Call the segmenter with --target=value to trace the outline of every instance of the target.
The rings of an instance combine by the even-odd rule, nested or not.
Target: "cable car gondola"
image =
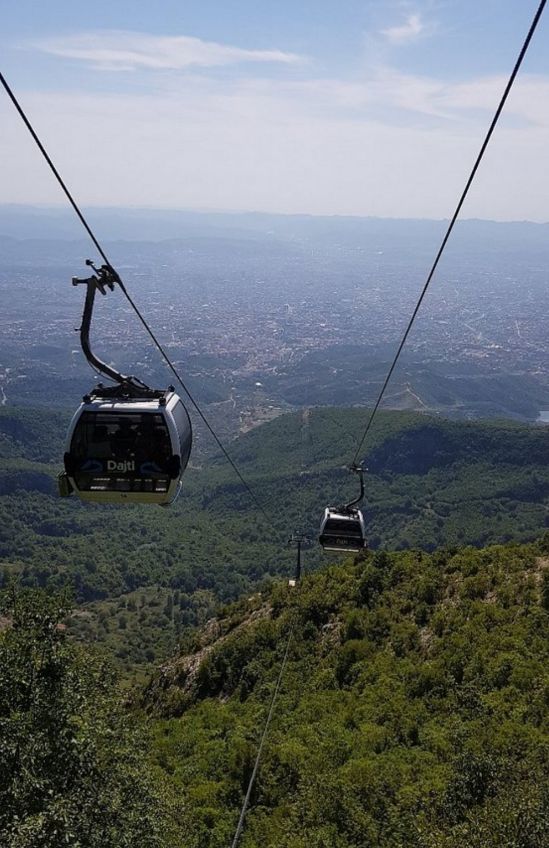
[[[187,465],[192,445],[192,429],[188,413],[181,399],[170,386],[167,390],[151,389],[135,377],[125,377],[92,354],[89,342],[89,331],[96,288],[105,294],[105,287],[113,288],[118,276],[107,265],[97,270],[89,261],[97,275],[85,280],[73,279],[73,284],[86,283],[87,292],[82,325],[80,332],[82,347],[88,361],[97,369],[115,381],[115,386],[99,385],[84,398],[69,427],[64,458],[65,472],[59,478],[60,495],[67,496],[74,492],[81,500],[105,503],[153,503],[166,506],[174,501],[181,489],[181,477]]]
[[[361,487],[359,497],[344,506],[334,508],[326,507],[320,526],[319,542],[325,551],[338,551],[359,552],[367,548],[367,544],[364,520],[362,513],[356,506],[364,497],[364,490],[363,469],[353,466],[351,470],[359,474]]]

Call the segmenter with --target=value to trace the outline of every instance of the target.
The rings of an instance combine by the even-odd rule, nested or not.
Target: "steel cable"
[[[352,465],[358,464],[358,458],[372,425],[388,385],[426,294],[468,193],[501,114],[543,12],[547,0],[541,0],[504,91],[493,118],[450,222],[408,324],[401,340],[378,397],[369,417],[363,434],[353,459]]]
[[[243,476],[238,467],[219,438],[195,399],[189,390],[164,349],[138,308],[126,288],[122,280],[111,264],[106,253],[92,230],[33,127],[23,109],[2,73],[0,71],[0,81],[7,94],[46,161],[66,197],[107,267],[111,271],[132,308],[179,384],[183,389],[193,406],[245,489],[264,517],[270,523],[269,515]]]
[[[274,690],[272,695],[268,712],[261,736],[253,768],[241,810],[237,826],[233,840],[231,844],[231,848],[237,848],[238,843],[244,826],[245,818],[257,776],[262,755],[270,724],[286,666],[291,642],[293,635],[294,627],[292,626],[290,630],[283,659]]]

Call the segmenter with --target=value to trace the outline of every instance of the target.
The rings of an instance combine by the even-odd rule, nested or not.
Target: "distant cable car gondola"
[[[73,284],[84,283],[88,286],[80,336],[83,351],[91,365],[115,381],[116,385],[106,387],[100,384],[84,398],[69,427],[64,458],[65,473],[60,475],[59,486],[61,496],[68,496],[73,492],[83,500],[104,503],[152,503],[166,505],[174,501],[180,491],[182,475],[187,465],[192,445],[192,429],[188,413],[180,398],[170,386],[167,390],[151,389],[135,377],[126,377],[97,358],[90,349],[89,332],[96,288],[105,294],[105,285],[112,290],[118,277],[108,265],[96,270],[97,275],[85,280],[73,279]]]
[[[324,550],[331,551],[341,551],[358,552],[367,548],[367,544],[364,520],[362,513],[356,506],[364,497],[364,488],[363,469],[353,466],[351,470],[359,474],[361,487],[359,497],[344,506],[334,508],[326,507],[320,527],[319,541]]]

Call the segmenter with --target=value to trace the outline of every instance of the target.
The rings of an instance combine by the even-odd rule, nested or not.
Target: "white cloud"
[[[136,32],[111,30],[70,35],[62,38],[46,39],[30,42],[28,46],[53,55],[85,62],[100,70],[134,70],[140,68],[166,70],[177,70],[193,67],[215,67],[245,62],[295,64],[304,61],[303,57],[279,50],[251,50],[212,42],[188,36],[160,36]]]
[[[82,204],[193,208],[256,209],[269,211],[416,217],[447,217],[451,212],[475,157],[505,81],[489,78],[454,85],[431,79],[378,71],[376,77],[350,83],[338,79],[283,82],[256,79],[215,81],[189,74],[183,87],[172,80],[170,89],[153,94],[23,93],[26,108],[46,146],[74,194]],[[542,167],[549,144],[549,77],[527,75],[518,80],[501,126],[495,133],[464,211],[470,217],[549,219],[549,170]],[[61,200],[56,185],[6,98],[0,100],[0,180],[4,202],[52,203]]]
[[[410,13],[404,24],[381,30],[381,33],[391,45],[400,45],[410,43],[433,33],[435,29],[434,25],[424,23],[419,13]]]

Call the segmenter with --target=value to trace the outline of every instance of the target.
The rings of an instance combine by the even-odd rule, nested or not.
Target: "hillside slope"
[[[289,660],[241,844],[245,848],[276,845],[285,848],[481,848],[545,848],[549,828],[549,542],[536,545],[447,550],[428,554],[413,552],[367,555],[305,578],[297,591],[279,586],[228,609],[220,620],[210,622],[192,653],[167,663],[148,688],[143,705],[157,720],[157,761],[186,801],[187,848],[230,844],[289,630],[293,626]]]
[[[126,666],[162,655],[191,625],[203,623],[218,599],[230,601],[265,579],[292,570],[292,554],[285,545],[294,529],[306,529],[314,538],[324,506],[352,498],[356,492],[356,479],[346,471],[365,423],[364,410],[310,409],[266,423],[231,443],[230,450],[270,517],[267,522],[222,458],[214,455],[203,467],[187,470],[181,497],[169,511],[148,507],[101,507],[57,498],[54,477],[60,465],[65,424],[64,415],[5,408],[0,409],[0,577],[4,582],[13,574],[25,585],[71,586],[79,603],[87,604],[85,616],[77,616],[72,623],[82,638],[106,644]],[[458,423],[416,414],[391,412],[379,414],[365,457],[368,467],[365,515],[371,548],[433,548],[446,544],[480,544],[537,538],[547,524],[549,499],[549,429],[508,423]],[[323,566],[328,558],[315,546],[308,557],[311,569]],[[162,598],[148,587],[162,586]]]

